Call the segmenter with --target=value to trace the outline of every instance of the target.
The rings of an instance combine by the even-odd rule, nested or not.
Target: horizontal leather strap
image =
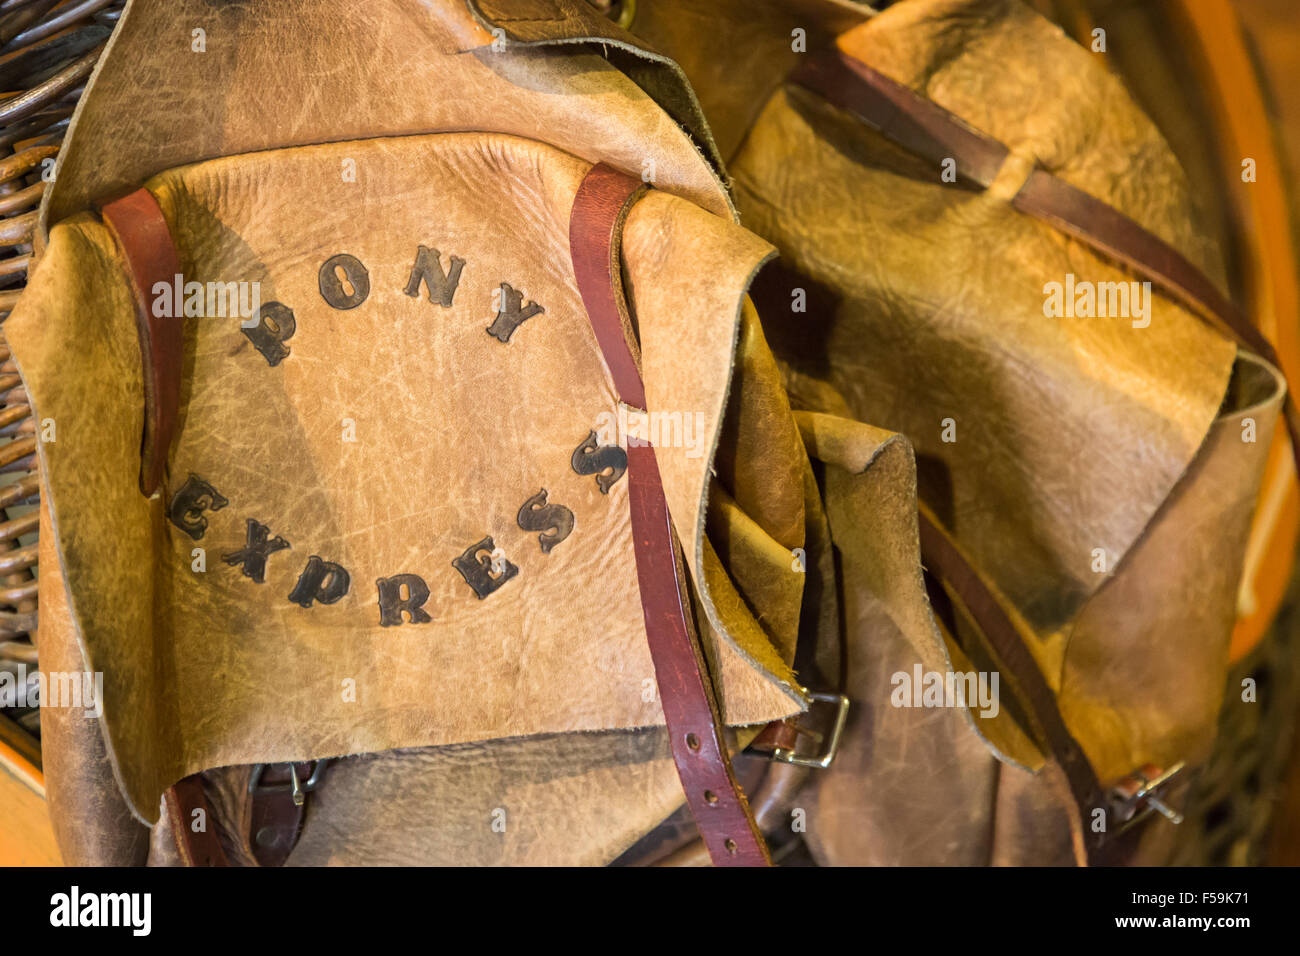
[[[184,315],[157,316],[152,306],[154,285],[160,282],[171,287],[181,270],[168,225],[155,198],[148,190],[142,188],[122,198],[106,204],[102,209],[103,220],[110,227],[123,251],[135,298],[138,339],[141,353],[145,408],[139,482],[142,493],[150,497],[159,489],[178,419],[184,344]]]
[[[722,731],[723,724],[693,628],[680,551],[667,506],[653,446],[632,437],[628,441],[628,488],[636,565],[645,625],[673,757],[689,806],[714,865],[771,865],[767,847],[732,769]],[[629,210],[646,189],[642,183],[601,163],[591,169],[576,192],[570,223],[570,250],[580,295],[620,400],[644,411],[646,395],[630,341],[630,324],[623,299],[618,249],[622,225]]]

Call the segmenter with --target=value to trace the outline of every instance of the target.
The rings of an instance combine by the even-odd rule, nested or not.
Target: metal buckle
[[[259,785],[266,767],[279,765],[258,764],[254,766],[250,778],[248,789],[249,794],[291,793],[294,806],[304,806],[307,794],[317,789],[321,784],[324,773],[331,759],[323,759],[313,762],[311,774],[306,781],[300,781],[294,762],[289,764],[291,782],[283,784]]]
[[[1181,761],[1166,770],[1148,764],[1123,779],[1110,790],[1114,817],[1123,824],[1115,835],[1121,834],[1156,812],[1175,825],[1183,822],[1183,815],[1172,809],[1160,799],[1160,792],[1186,765]]]
[[[589,0],[589,2],[608,18],[624,29],[629,29],[636,13],[636,0]]]
[[[807,692],[806,695],[811,701],[837,705],[837,710],[833,726],[822,753],[818,757],[800,756],[795,751],[777,747],[770,753],[770,760],[806,767],[825,769],[829,767],[837,754],[843,730],[846,723],[850,702],[846,695],[821,692]],[[811,736],[819,740],[823,739],[823,735],[796,726],[797,732],[801,735]]]

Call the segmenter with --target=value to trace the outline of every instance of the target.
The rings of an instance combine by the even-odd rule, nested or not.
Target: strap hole
[[[724,845],[727,851],[731,855],[736,855],[738,847],[735,841],[729,838],[724,841]]]
[[[711,805],[716,805],[718,801],[718,795],[713,791],[707,789],[704,793],[704,798],[707,803]]]
[[[694,733],[688,733],[685,737],[686,744],[691,751],[699,751],[701,745],[700,738]]]

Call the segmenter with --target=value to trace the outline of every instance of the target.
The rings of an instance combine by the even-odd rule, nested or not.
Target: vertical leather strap
[[[652,444],[629,437],[627,474],[636,565],[646,630],[674,760],[688,803],[714,865],[770,866],[768,851],[744,794],[733,773],[722,731],[723,724],[693,627],[679,546],[671,521]],[[646,190],[644,184],[601,163],[591,168],[575,195],[569,230],[570,250],[580,295],[621,402],[645,411],[645,395],[623,294],[619,260],[620,231],[629,209]]]
[[[164,802],[180,856],[186,866],[205,866],[224,867],[229,865],[217,833],[217,825],[204,791],[200,776],[196,774],[180,780],[164,794]],[[197,831],[193,827],[201,823],[202,829]],[[197,818],[195,811],[202,811]]]
[[[142,188],[101,208],[103,219],[115,235],[125,257],[135,297],[138,339],[142,358],[145,409],[139,482],[142,493],[150,497],[159,489],[177,422],[183,359],[183,314],[160,316],[155,313],[153,292],[156,282],[172,287],[181,270],[168,225],[153,194]],[[173,312],[181,313],[178,303],[173,302]]]
[[[139,487],[145,496],[152,496],[160,487],[178,416],[183,358],[183,313],[160,317],[153,308],[155,284],[162,283],[171,288],[182,271],[168,225],[154,196],[143,188],[102,206],[101,214],[122,249],[135,300],[137,332],[142,361],[144,412]],[[183,779],[164,793],[164,801],[182,860],[189,866],[225,866],[229,865],[216,832],[217,825],[197,774]],[[195,831],[196,811],[201,811],[202,829]],[[178,304],[174,302],[172,312],[179,312]]]

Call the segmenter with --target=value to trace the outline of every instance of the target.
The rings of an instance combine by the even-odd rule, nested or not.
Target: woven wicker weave
[[[1267,863],[1268,848],[1266,842],[1289,762],[1300,706],[1300,636],[1300,611],[1297,607],[1297,582],[1293,582],[1291,594],[1269,635],[1229,674],[1214,753],[1188,796],[1174,864],[1192,866],[1251,866]],[[1254,702],[1242,701],[1244,680],[1253,680]]]
[[[0,323],[8,315],[25,286],[37,211],[70,117],[123,6],[122,0],[0,0],[0,91],[0,182]],[[33,678],[37,652],[33,640],[37,612],[36,549],[38,486],[35,453],[38,429],[0,327],[0,667],[16,671],[21,663]],[[32,736],[39,737],[39,712],[33,708],[6,707],[0,699],[1,711]]]

